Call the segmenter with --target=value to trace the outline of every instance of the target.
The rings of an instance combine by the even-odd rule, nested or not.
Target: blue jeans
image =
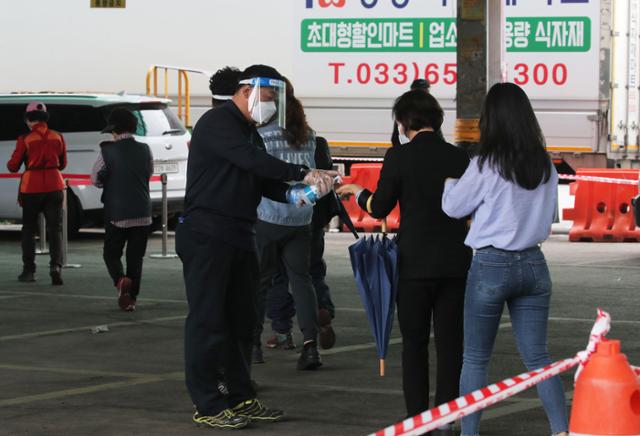
[[[528,370],[538,369],[551,363],[547,347],[547,325],[552,285],[546,261],[540,248],[536,247],[517,252],[511,252],[488,247],[476,251],[469,273],[466,290],[464,312],[464,341],[463,364],[459,394],[464,395],[488,385],[487,371],[505,302],[508,307],[518,350]],[[568,423],[564,392],[560,378],[557,376],[536,385],[553,434],[568,430]],[[462,418],[462,436],[478,436],[481,411]]]

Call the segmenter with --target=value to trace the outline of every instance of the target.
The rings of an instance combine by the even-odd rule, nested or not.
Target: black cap
[[[131,111],[123,108],[116,108],[109,114],[108,121],[108,125],[100,133],[135,133],[137,128],[138,119]]]
[[[260,77],[278,80],[283,80],[283,76],[274,68],[267,65],[257,64],[251,66],[247,68],[240,74],[239,81]]]

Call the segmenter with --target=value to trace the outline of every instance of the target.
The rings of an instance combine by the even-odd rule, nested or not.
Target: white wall
[[[90,0],[0,0],[0,92],[56,90],[71,91],[115,91],[126,90],[132,93],[143,93],[145,89],[145,73],[150,64],[184,65],[213,71],[225,65],[234,65],[242,68],[255,63],[272,64],[284,74],[290,74],[292,69],[291,31],[289,27],[293,20],[292,0],[127,0],[127,9],[90,9]],[[194,94],[208,94],[208,79],[193,77],[192,88]],[[254,11],[258,3],[262,11],[273,10],[268,17]]]

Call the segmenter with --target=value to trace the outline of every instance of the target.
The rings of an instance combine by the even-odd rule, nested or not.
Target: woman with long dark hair
[[[255,364],[263,362],[260,337],[262,332],[267,294],[275,275],[282,270],[288,277],[299,325],[303,338],[303,347],[296,366],[300,370],[314,370],[320,367],[322,363],[317,346],[320,329],[318,322],[318,304],[310,273],[310,257],[312,242],[312,233],[311,226],[313,211],[313,205],[296,206],[288,204],[278,203],[267,198],[263,198],[258,208],[258,220],[255,228],[259,255],[261,260],[260,287],[257,302],[257,309],[259,321],[256,333],[252,359]],[[283,161],[304,165],[310,168],[318,168],[321,159],[315,133],[308,125],[302,104],[295,96],[293,86],[285,77],[287,106],[286,129],[280,128],[276,121],[258,128],[269,154]],[[290,338],[290,331],[277,332]]]
[[[458,397],[460,373],[462,362],[463,306],[466,277],[471,259],[471,250],[463,244],[467,231],[465,219],[451,219],[440,209],[444,180],[449,177],[461,177],[469,162],[466,152],[444,141],[439,133],[443,120],[443,110],[435,98],[422,90],[411,90],[397,99],[393,111],[404,145],[390,148],[386,154],[377,188],[373,193],[357,185],[343,185],[336,191],[341,195],[356,195],[358,204],[374,218],[385,218],[400,202],[401,220],[398,236],[399,258],[399,277],[397,303],[399,323],[402,335],[402,372],[404,397],[408,417],[429,409],[429,344],[432,321],[437,355],[435,402],[441,404]],[[443,434],[452,434],[452,427],[446,427]]]
[[[473,158],[467,170],[459,180],[446,180],[442,203],[443,210],[451,217],[473,216],[471,227],[465,243],[476,250],[467,281],[464,310],[464,351],[460,390],[461,396],[488,385],[487,370],[504,305],[508,307],[515,339],[523,361],[530,371],[551,364],[547,346],[547,327],[552,287],[548,267],[539,245],[549,236],[557,203],[557,174],[546,151],[544,138],[528,97],[520,87],[510,82],[493,85],[485,99],[480,120],[481,138],[477,156]],[[565,435],[568,428],[564,390],[558,376],[536,385],[554,435]],[[462,436],[478,436],[481,412],[462,418]]]

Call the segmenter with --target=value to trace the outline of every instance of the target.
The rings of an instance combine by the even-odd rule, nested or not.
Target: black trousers
[[[184,222],[178,225],[176,232],[176,250],[182,261],[189,310],[185,325],[185,362],[186,384],[193,402],[200,413],[207,415],[214,415],[241,402],[256,397],[251,385],[248,364],[243,355],[243,350],[250,349],[256,323],[255,300],[259,277],[257,252],[237,248],[200,232],[189,217],[185,217]],[[217,386],[222,369],[229,392],[228,400],[218,392]]]
[[[132,287],[130,293],[131,297],[136,298],[140,290],[143,262],[146,250],[148,238],[148,226],[143,226],[127,228],[119,228],[110,223],[105,223],[105,237],[103,251],[103,258],[109,273],[115,285],[120,278],[126,276],[132,280]],[[126,274],[121,260],[125,246],[126,244]]]
[[[429,409],[429,361],[428,348],[432,317],[433,323],[437,362],[435,406],[459,397],[459,384],[462,365],[463,337],[463,313],[466,278],[417,279],[419,280],[400,279],[397,300],[399,323],[403,339],[402,360],[403,390],[408,416],[413,416]]]
[[[23,211],[22,244],[22,256],[24,269],[28,271],[35,272],[36,268],[35,259],[35,242],[34,238],[38,228],[38,217],[39,213],[43,213],[46,221],[46,230],[49,240],[50,262],[51,267],[62,267],[62,215],[63,191],[55,191],[49,193],[21,194],[21,200]]]

